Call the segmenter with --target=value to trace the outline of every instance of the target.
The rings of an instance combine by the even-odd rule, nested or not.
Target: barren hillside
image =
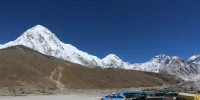
[[[131,70],[113,69],[89,68],[76,64],[65,61],[54,57],[46,56],[42,54],[23,46],[16,46],[0,50],[0,88],[10,87],[8,88],[20,87],[22,93],[25,90],[24,87],[28,87],[28,89],[34,89],[42,93],[41,89],[50,90],[65,89],[63,88],[74,89],[92,89],[115,88],[122,88],[150,86],[157,86],[165,84],[171,81],[180,81],[176,79],[171,79],[167,81],[165,79],[158,77],[154,74],[153,75]]]

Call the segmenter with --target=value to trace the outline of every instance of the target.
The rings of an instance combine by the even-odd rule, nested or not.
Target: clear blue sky
[[[175,55],[185,59],[199,52],[200,48],[200,0],[30,0],[1,0],[0,7],[0,44],[2,44],[15,39],[19,36],[26,30],[31,27],[40,24],[46,27],[56,34],[63,42],[72,44],[81,50],[102,58],[108,54],[113,53],[117,55],[125,61],[130,61],[131,63],[138,62],[145,62],[147,61],[156,55],[161,54],[165,54],[171,56]]]

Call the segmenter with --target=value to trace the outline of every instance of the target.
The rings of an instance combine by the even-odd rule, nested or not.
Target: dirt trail
[[[53,72],[51,72],[50,79],[51,80],[56,84],[58,89],[63,90],[65,86],[65,85],[60,82],[60,80],[63,76],[63,70],[64,68],[60,66],[56,67],[58,68],[55,68]],[[54,74],[55,76],[57,72],[58,74],[57,79],[52,78],[54,77]]]

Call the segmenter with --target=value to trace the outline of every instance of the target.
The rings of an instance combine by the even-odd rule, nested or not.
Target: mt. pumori
[[[58,39],[56,36],[54,36],[56,35],[46,28],[40,25],[38,25],[30,29],[25,32],[19,37],[14,41],[9,42],[3,45],[3,49],[4,48],[17,45],[23,45],[30,48],[35,50],[43,54],[53,56],[66,60],[76,63],[89,66],[103,66],[103,62],[98,58],[95,56],[90,55],[85,52],[83,52],[79,50],[75,47],[69,44],[65,44]]]
[[[200,65],[192,63],[188,63],[191,62],[200,61],[200,55],[198,56],[192,57],[191,56],[190,61],[180,60],[174,60],[180,58],[176,57],[171,57],[163,55],[164,54],[156,56],[152,59],[145,63],[140,63],[130,64],[129,62],[125,62],[119,58],[119,57],[114,54],[110,54],[105,57],[105,58],[101,59],[95,56],[89,54],[85,52],[79,50],[75,47],[70,44],[66,44],[60,41],[56,36],[56,35],[46,28],[40,25],[38,25],[34,27],[30,29],[29,29],[25,32],[19,37],[15,40],[2,45],[0,45],[0,49],[6,48],[11,46],[22,45],[23,45],[30,48],[35,50],[43,54],[52,56],[60,58],[69,61],[86,66],[90,67],[115,68],[130,69],[143,71],[156,72],[161,72],[173,74],[171,69],[175,70],[174,69],[178,70],[179,69],[173,67],[178,64],[180,68],[185,68],[190,65],[196,68]],[[178,62],[180,63],[174,63],[174,61]],[[188,71],[184,72],[188,74]],[[184,74],[178,74],[181,75],[186,75]],[[163,70],[165,71],[160,71]]]

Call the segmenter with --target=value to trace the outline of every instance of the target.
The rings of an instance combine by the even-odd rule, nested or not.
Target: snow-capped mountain
[[[119,57],[114,54],[110,54],[108,55],[104,58],[102,59],[102,63],[103,61],[106,67],[107,68],[115,68],[128,69],[132,69],[130,68],[131,66],[132,65],[127,62],[122,61]]]
[[[59,58],[73,62],[79,64],[90,66],[103,66],[103,62],[98,57],[90,55],[88,53],[80,51],[75,47],[69,44],[66,44],[60,41],[56,36],[56,35],[46,28],[40,25],[38,25],[30,29],[25,32],[19,37],[14,41],[9,42],[5,44],[2,46],[0,47],[4,48],[17,45],[23,45],[30,48],[35,50],[46,55],[54,56]]]
[[[141,64],[137,63],[132,65],[132,68],[135,70],[145,71],[152,72],[159,72],[159,70],[167,65],[171,58],[170,57],[163,54],[159,55],[158,55],[154,57],[154,58],[149,61],[145,63],[139,63]]]
[[[158,72],[160,67],[162,67],[169,57],[164,55],[160,55],[155,57],[151,60],[145,63],[139,64],[131,64],[122,60],[117,56],[114,54],[110,54],[104,58],[102,59],[99,58],[77,49],[77,48],[69,44],[66,44],[60,41],[56,36],[56,35],[46,28],[40,25],[38,25],[36,26],[31,28],[26,31],[19,37],[15,40],[7,43],[3,45],[0,45],[0,48],[4,48],[17,45],[23,45],[30,48],[35,50],[46,55],[54,56],[59,58],[73,62],[79,64],[91,67],[95,67],[96,66],[104,68],[116,68],[131,69],[145,71]]]
[[[200,54],[196,54],[198,55],[195,55],[191,57],[190,57],[188,61],[200,64]]]
[[[189,80],[194,78],[195,76],[200,75],[200,65],[196,63],[194,63],[190,61],[184,60],[176,56],[171,57],[161,54],[163,55],[159,55],[155,57],[149,61],[145,63],[139,64],[133,64],[133,69],[138,70],[152,72],[158,72],[163,74],[174,75],[185,80]]]
[[[199,75],[199,71],[200,65],[186,60],[184,60],[176,56],[174,56],[174,58],[173,56],[166,66],[162,69],[161,68],[160,73],[166,74],[175,75],[181,78],[186,80],[194,77],[198,75]]]
[[[89,54],[78,49],[70,44],[66,44],[62,42],[58,39],[56,35],[46,28],[40,25],[31,28],[26,31],[19,37],[15,40],[2,45],[0,45],[0,49],[7,48],[7,47],[19,45],[23,45],[30,48],[35,50],[43,54],[53,56],[59,58],[79,64],[89,67],[93,67],[112,68],[131,69],[136,70],[152,72],[158,72],[170,74],[180,76],[180,77],[184,76],[189,76],[189,77],[197,74],[196,69],[200,66],[197,64],[191,62],[196,62],[200,61],[200,55],[196,55],[190,58],[190,61],[186,61],[174,56],[175,57],[170,57],[162,54],[157,56],[156,56],[147,62],[143,63],[139,63],[131,64],[129,62],[125,62],[117,56],[114,54],[110,54],[105,57],[105,58],[101,59],[95,56]]]

